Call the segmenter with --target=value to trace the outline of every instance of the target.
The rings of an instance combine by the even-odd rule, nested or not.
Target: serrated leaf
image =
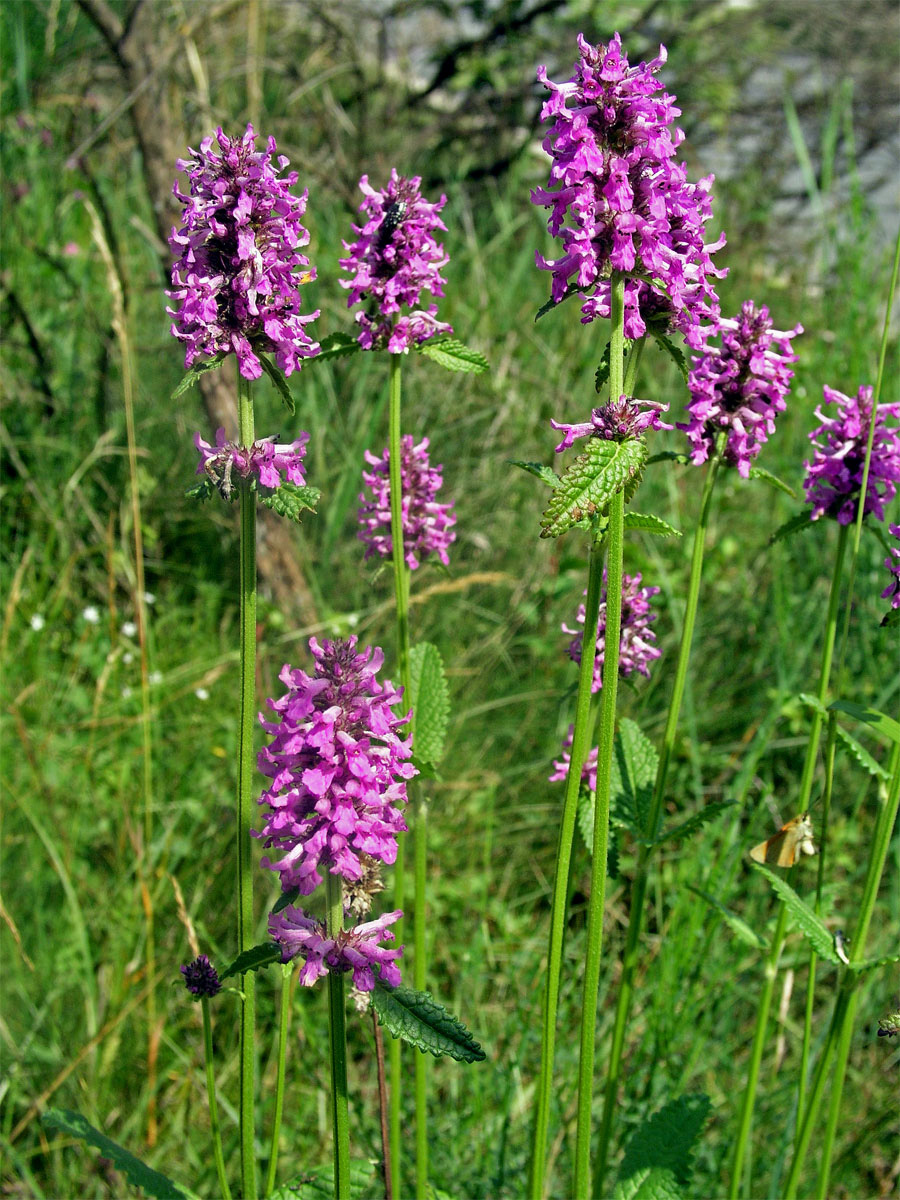
[[[605,390],[609,379],[611,347],[609,341],[605,347],[599,364],[595,373],[595,389],[598,394]],[[623,363],[627,363],[627,357],[634,342],[630,339],[624,339],[623,344],[624,348]]]
[[[345,357],[361,351],[362,347],[356,339],[344,333],[334,332],[320,339],[320,348],[317,354],[303,360],[305,366],[341,357]]]
[[[771,486],[795,499],[797,498],[797,493],[791,486],[770,472],[758,466],[750,467],[749,476],[752,479],[758,479],[767,483]]]
[[[281,947],[273,941],[257,945],[241,953],[219,976],[221,980],[237,975],[241,975],[251,970],[256,971],[273,963],[281,961]]]
[[[665,461],[672,461],[684,466],[691,465],[691,460],[690,456],[684,453],[669,451],[663,451],[650,456],[647,460],[647,465]]]
[[[334,1179],[333,1166],[310,1169],[300,1173],[268,1194],[266,1200],[331,1200],[334,1195]],[[350,1195],[353,1200],[367,1200],[377,1193],[374,1167],[368,1162],[350,1161]]]
[[[380,1023],[396,1038],[409,1042],[423,1052],[428,1051],[437,1058],[446,1055],[462,1062],[483,1061],[487,1055],[462,1023],[449,1013],[426,991],[418,991],[404,987],[390,988],[377,980],[371,995],[373,1008]]]
[[[867,725],[877,733],[896,743],[900,743],[900,723],[877,710],[848,701],[836,700],[829,705],[829,710],[843,712]]]
[[[156,1200],[195,1200],[195,1193],[169,1179],[164,1175],[149,1167],[129,1151],[120,1146],[88,1122],[81,1114],[69,1110],[55,1109],[46,1110],[41,1119],[43,1125],[74,1137],[94,1147],[120,1171],[124,1174],[128,1182]]]
[[[646,457],[646,446],[640,438],[628,438],[620,442],[592,437],[588,439],[587,449],[579,455],[566,471],[555,488],[542,521],[541,537],[557,537],[585,517],[604,513],[614,495],[624,489],[626,502],[639,482]]]
[[[535,323],[552,310],[558,307],[574,296],[581,294],[578,288],[571,288],[558,300],[554,300],[551,296],[538,310],[534,319]]]
[[[619,1172],[618,1181],[623,1183],[640,1172],[655,1168],[670,1173],[675,1182],[682,1188],[689,1183],[693,1167],[692,1159],[694,1146],[702,1131],[711,1110],[711,1099],[703,1093],[681,1096],[668,1103],[641,1124],[629,1140]]]
[[[295,413],[295,403],[283,371],[266,355],[258,352],[258,358],[265,372],[275,387],[284,403],[292,415]]]
[[[204,502],[210,498],[215,490],[212,480],[208,477],[204,477],[192,487],[186,490],[185,494],[187,498],[194,499],[200,502]]]
[[[410,653],[410,679],[411,695],[413,744],[417,758],[430,763],[437,763],[442,759],[450,705],[448,689],[441,656],[436,646],[430,643],[422,643],[413,647]]]
[[[900,608],[892,608],[884,615],[880,623],[880,627],[886,627],[891,628],[900,623]]]
[[[594,808],[596,797],[584,784],[579,793],[577,804],[577,819],[580,832],[588,853],[592,857],[593,849]],[[608,835],[607,858],[607,875],[614,880],[619,874],[619,829],[611,820]]]
[[[226,356],[222,354],[201,362],[195,362],[185,375],[171,395],[171,399],[176,399],[197,383],[201,375],[220,367]]]
[[[658,761],[656,749],[634,721],[623,717],[615,737],[610,779],[610,824],[627,829],[637,840],[644,840],[646,824],[649,814]],[[577,812],[580,828],[586,844],[590,849],[593,844],[593,830],[594,808],[590,794],[585,790],[586,802],[580,798]]]
[[[706,892],[688,883],[688,889],[697,895],[720,913],[724,921],[740,940],[757,949],[764,951],[768,949],[768,942],[740,917]]]
[[[510,465],[516,466],[535,476],[540,479],[550,487],[554,488],[558,485],[560,478],[552,468],[536,462],[530,462],[519,460],[507,460]]]
[[[675,364],[685,384],[688,384],[688,369],[686,357],[681,349],[672,342],[670,338],[661,332],[651,331],[657,344],[671,359]]]
[[[840,963],[834,947],[834,939],[822,921],[787,882],[764,865],[754,862],[753,866],[768,878],[779,899],[786,905],[789,913],[818,956],[836,965]]]
[[[307,485],[301,486],[288,482],[283,482],[279,487],[269,492],[259,490],[258,497],[260,504],[295,522],[300,524],[304,512],[315,512],[322,493],[319,488]]]
[[[660,1167],[645,1167],[637,1170],[626,1178],[618,1180],[612,1195],[612,1200],[684,1200],[684,1195],[671,1171]]]
[[[836,723],[835,727],[837,735],[844,743],[861,766],[874,777],[887,781],[890,773],[878,763],[864,746],[840,725]]]
[[[681,537],[682,533],[673,526],[652,514],[643,514],[628,510],[624,515],[624,528],[664,537]]]
[[[794,534],[813,527],[814,523],[811,519],[811,509],[805,509],[793,516],[772,533],[769,538],[769,544],[773,544]]]
[[[410,760],[415,767],[418,773],[418,778],[425,780],[440,780],[442,777],[435,764],[427,760],[418,758],[414,753]]]
[[[285,908],[290,905],[294,905],[300,896],[299,888],[295,887],[281,893],[270,911],[274,914],[279,913]]]
[[[900,953],[888,955],[878,959],[849,963],[850,969],[856,971],[867,971],[900,962]]]
[[[667,840],[682,839],[689,837],[697,830],[712,822],[724,811],[738,802],[733,799],[712,802],[679,824],[664,831],[655,839],[655,844],[661,844]]]
[[[431,339],[416,346],[417,351],[446,369],[457,372],[481,374],[490,368],[486,358],[457,339],[449,336]]]

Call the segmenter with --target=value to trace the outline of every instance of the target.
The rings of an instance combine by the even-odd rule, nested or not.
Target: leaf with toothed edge
[[[629,1140],[619,1171],[613,1200],[624,1200],[628,1198],[679,1197],[691,1181],[695,1145],[708,1119],[712,1106],[710,1098],[702,1093],[684,1095],[666,1104],[642,1123]],[[662,1185],[661,1191],[651,1185],[653,1173],[659,1173],[656,1181]]]
[[[718,911],[727,925],[738,938],[747,944],[757,949],[764,951],[768,949],[768,943],[744,920],[705,891],[688,883],[688,890],[697,895],[713,908]]]
[[[804,902],[791,885],[762,864],[754,862],[753,867],[767,877],[778,897],[784,904],[800,930],[818,956],[836,965],[841,962],[834,948],[834,940],[819,916]]]
[[[596,370],[594,379],[595,385],[595,391],[599,394],[605,389],[609,379],[610,361],[610,343],[607,343],[602,356],[601,361]],[[623,360],[627,364],[627,357],[633,344],[631,340],[626,338],[623,343],[624,347]]]
[[[569,467],[554,490],[542,521],[541,537],[557,537],[586,517],[604,514],[615,493],[624,490],[626,503],[630,499],[639,483],[646,458],[646,445],[640,438],[627,438],[619,442],[593,437],[588,439],[587,447]]]
[[[300,1173],[267,1194],[266,1200],[334,1200],[334,1170],[333,1166],[311,1168]],[[349,1192],[350,1200],[368,1200],[379,1191],[376,1182],[376,1171],[371,1162],[351,1160],[349,1174]]]
[[[877,710],[852,702],[841,700],[836,700],[829,705],[830,710],[842,712],[866,724],[874,731],[880,735],[896,743],[900,743],[900,723]]]
[[[569,290],[558,300],[554,300],[551,296],[538,310],[534,318],[535,324],[549,312],[563,304],[564,302],[581,293],[577,287]]]
[[[480,374],[489,369],[489,364],[483,355],[467,346],[456,338],[447,336],[434,338],[418,344],[415,347],[418,352],[446,369],[456,372]]]
[[[758,479],[767,483],[771,486],[795,499],[797,498],[797,494],[794,488],[770,472],[758,466],[750,467],[749,477],[752,479]]]
[[[651,331],[657,344],[671,359],[679,371],[686,385],[688,381],[688,370],[686,358],[682,350],[672,342],[670,338],[663,333]]]
[[[629,511],[624,514],[624,528],[663,537],[682,537],[681,531],[655,515],[645,514]]]
[[[186,391],[197,383],[201,375],[219,368],[227,356],[223,353],[212,358],[193,364],[171,395],[171,399],[177,399]]]
[[[796,533],[801,532],[813,527],[815,523],[811,518],[812,509],[805,509],[795,515],[776,529],[769,537],[770,545],[789,537]]]
[[[344,333],[334,332],[320,339],[320,348],[317,354],[303,360],[304,366],[311,365],[355,354],[362,351],[362,347],[356,339]]]
[[[258,357],[265,372],[278,392],[283,402],[293,416],[296,410],[295,403],[283,371],[266,354],[258,353]]]
[[[316,513],[321,494],[320,488],[307,485],[301,486],[288,482],[284,482],[271,492],[259,490],[258,495],[260,504],[295,522],[300,524],[304,512]]]
[[[186,497],[200,502],[204,502],[212,496],[215,489],[211,479],[208,477],[204,477],[197,483],[190,488],[185,493]]]
[[[423,1052],[428,1052],[437,1057],[446,1055],[462,1062],[483,1061],[486,1057],[485,1052],[462,1023],[449,1013],[427,992],[402,987],[390,988],[377,979],[371,995],[373,1008],[381,1025],[388,1029],[392,1036],[409,1042]]]
[[[428,642],[415,645],[410,652],[410,683],[411,693],[409,702],[413,710],[412,730],[415,753],[418,758],[432,764],[438,763],[442,759],[450,705],[449,694],[442,659],[436,646]]]
[[[691,464],[691,459],[688,454],[669,451],[663,451],[650,456],[647,460],[647,465],[651,465],[659,462],[668,461],[673,461],[683,466],[687,466]]]
[[[556,488],[561,478],[551,468],[540,463],[517,460],[507,460],[509,464],[520,468],[533,475],[552,488]]]
[[[219,976],[220,981],[235,975],[242,975],[251,970],[255,971],[281,961],[281,946],[273,942],[266,942],[253,947],[241,953]]]

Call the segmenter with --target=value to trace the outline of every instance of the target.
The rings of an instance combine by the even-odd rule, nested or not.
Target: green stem
[[[283,963],[279,1015],[277,1062],[277,1072],[274,1115],[270,1154],[265,1186],[265,1195],[269,1195],[275,1187],[283,1109],[287,1040],[289,1021],[292,965]]]
[[[203,1024],[205,1065],[207,1090],[213,1146],[220,1193],[224,1200],[231,1200],[231,1194],[226,1175],[219,1122],[215,1086],[214,1064],[211,1023],[208,996],[202,996],[201,1001]]]
[[[715,483],[721,459],[717,452],[709,463],[704,482],[699,519],[693,544],[688,590],[674,683],[663,738],[648,823],[648,837],[655,836],[661,814],[687,676],[694,628],[698,607],[706,538]],[[651,847],[640,847],[632,897],[604,1093],[604,1103],[595,1176],[597,1190],[602,1190],[610,1153],[610,1139],[620,1077],[625,1036],[634,990],[647,886],[647,870]]]
[[[415,990],[424,991],[426,987],[426,945],[425,941],[426,921],[427,820],[426,801],[420,798],[415,807],[414,849],[415,891],[414,908],[414,943],[413,976]],[[416,1200],[427,1200],[428,1188],[427,1088],[427,1074],[428,1056],[420,1051],[415,1056],[416,1158]]]
[[[334,1144],[334,1194],[335,1200],[349,1200],[350,1192],[349,1119],[348,1100],[344,972],[331,970],[328,976],[330,1046],[332,1070],[332,1117]],[[335,936],[343,927],[343,902],[341,878],[326,870],[326,929],[329,936]]]
[[[253,744],[256,713],[255,694],[256,646],[256,588],[255,493],[245,481],[240,488],[240,623],[241,659],[236,848],[238,875],[238,946],[242,953],[253,945],[253,890],[251,829],[253,804],[252,790],[255,767]],[[255,972],[250,971],[242,976],[243,1002],[241,1008],[240,1039],[240,1131],[242,1200],[255,1200],[257,1195],[254,1110],[255,1088]],[[251,447],[254,440],[254,419],[250,383],[238,374],[239,440],[243,447]]]

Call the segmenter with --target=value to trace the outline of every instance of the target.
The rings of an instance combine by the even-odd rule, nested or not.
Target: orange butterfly
[[[791,867],[803,854],[813,855],[817,852],[813,842],[813,826],[808,812],[797,816],[788,822],[774,836],[750,849],[750,857],[755,861],[761,863],[773,863],[780,867]]]

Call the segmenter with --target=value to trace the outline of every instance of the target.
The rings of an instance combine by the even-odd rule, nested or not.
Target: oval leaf
[[[759,479],[790,496],[791,498],[796,499],[797,497],[796,491],[789,485],[770,472],[760,467],[751,467],[749,475],[750,479]]]
[[[540,479],[549,486],[554,488],[558,485],[560,478],[552,468],[536,462],[530,462],[519,460],[507,460],[510,465],[514,465],[528,472]]]
[[[176,399],[196,383],[201,375],[220,367],[226,356],[222,354],[209,359],[193,364],[171,395],[171,399]]]
[[[646,460],[646,449],[642,439],[628,438],[620,442],[593,437],[588,440],[587,449],[577,457],[562,477],[554,491],[542,522],[541,537],[557,537],[586,517],[591,517],[604,511],[615,494],[624,489],[628,499],[636,486]]]
[[[303,360],[305,365],[313,364],[332,359],[348,356],[361,351],[362,348],[356,339],[344,333],[336,332],[327,335],[320,340],[320,348],[318,354]]]
[[[487,370],[489,365],[484,356],[468,347],[453,337],[441,337],[432,339],[420,344],[416,348],[420,353],[448,370],[459,372],[480,374]]]
[[[415,754],[419,759],[434,764],[442,759],[449,712],[449,694],[441,657],[437,647],[430,643],[422,643],[412,648],[410,655],[410,680],[411,692],[410,703],[413,709],[412,731]]]
[[[629,511],[624,514],[624,528],[664,537],[682,536],[681,531],[653,514],[645,514]]]
[[[484,1061],[486,1054],[463,1024],[445,1010],[430,994],[403,987],[389,988],[377,980],[371,995],[373,1007],[379,1021],[394,1037],[409,1042],[423,1052],[428,1051],[437,1058],[446,1055],[462,1062]]]
[[[234,975],[241,975],[251,970],[258,970],[273,963],[281,961],[281,946],[272,942],[257,945],[241,953],[219,976],[223,980]]]

